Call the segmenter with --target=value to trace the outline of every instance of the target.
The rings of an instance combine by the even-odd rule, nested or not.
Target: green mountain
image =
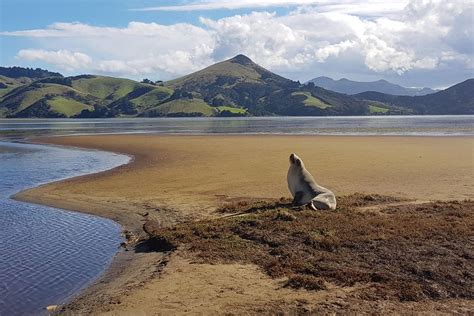
[[[4,95],[1,102],[0,113],[8,117],[59,117],[72,116],[78,113],[84,109],[89,109],[93,108],[93,104],[99,100],[73,88],[65,85],[53,83],[44,83],[40,81],[35,81],[33,83],[21,86]]]
[[[8,117],[106,117],[129,116],[234,116],[263,115],[314,115],[365,114],[369,112],[367,102],[309,85],[303,85],[275,74],[256,64],[242,54],[233,58],[213,65],[197,72],[168,82],[156,84],[148,80],[141,82],[126,79],[87,75],[72,77],[53,76],[22,83],[16,83],[0,99],[0,115]]]
[[[156,88],[154,85],[140,83],[133,80],[101,76],[84,75],[73,77],[50,77],[33,81],[19,86],[6,93],[0,100],[0,115],[8,117],[113,117],[125,112],[121,107],[123,100],[127,100],[133,97],[139,97]],[[134,114],[139,113],[135,110]]]
[[[359,99],[379,102],[394,109],[398,109],[398,114],[474,114],[474,79],[469,79],[439,92],[423,96],[398,96],[374,92],[366,92],[355,95]]]
[[[0,98],[14,89],[20,86],[31,83],[36,80],[43,78],[50,77],[61,77],[63,76],[59,73],[50,72],[39,68],[33,69],[34,68],[12,67],[0,67]]]
[[[223,110],[217,115],[240,115],[245,111],[252,115],[327,115],[350,114],[368,114],[368,102],[358,100],[348,96],[330,91],[311,85],[302,85],[298,82],[287,79],[273,73],[258,65],[242,54],[233,58],[213,65],[192,74],[165,83],[165,85],[175,90],[175,98],[198,98],[214,108],[223,107],[227,109],[237,109],[240,113]]]
[[[95,117],[143,116],[158,117],[239,116],[284,115],[319,116],[323,115],[416,114],[472,113],[473,105],[472,82],[466,82],[446,90],[431,95],[420,97],[402,97],[373,93],[365,93],[352,96],[327,90],[310,83],[303,85],[275,74],[256,64],[245,56],[239,55],[233,58],[210,66],[197,72],[165,83],[146,80],[139,82],[127,79],[90,75],[67,77],[41,70],[15,69],[15,76],[19,74],[28,74],[41,77],[11,77],[0,75],[0,117],[76,117],[80,118]]]

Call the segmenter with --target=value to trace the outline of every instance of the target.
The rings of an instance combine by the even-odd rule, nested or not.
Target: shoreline
[[[130,156],[107,152],[96,150],[89,150],[82,148],[70,146],[62,146],[36,142],[27,139],[20,141],[14,141],[4,142],[7,153],[11,145],[14,148],[25,148],[35,150],[39,149],[44,150],[49,154],[53,153],[57,150],[73,152],[77,152],[80,157],[82,151],[89,153],[97,161],[101,161],[101,165],[93,167],[93,170],[87,169],[85,167],[69,171],[70,176],[61,175],[63,176],[50,177],[50,179],[39,181],[36,179],[32,182],[22,183],[24,186],[7,191],[3,199],[14,201],[18,203],[25,203],[24,205],[32,204],[40,206],[47,206],[39,201],[25,201],[14,197],[24,191],[35,189],[39,187],[53,183],[103,172],[117,168],[128,163],[132,160]],[[106,258],[102,267],[95,276],[85,279],[86,283],[82,285],[79,290],[76,289],[74,293],[69,293],[67,297],[61,298],[62,302],[69,302],[81,292],[99,280],[110,267],[119,251],[119,244],[123,239],[123,226],[119,223],[108,218],[92,213],[77,212],[66,208],[55,208],[62,213],[77,214],[84,218],[94,218],[94,221],[108,222],[109,224],[114,226],[114,235],[120,241],[116,244],[111,246],[111,252]],[[39,306],[43,311],[46,306]],[[55,301],[50,302],[55,304]]]
[[[114,172],[123,167],[134,163],[135,159],[135,156],[127,153],[122,152],[108,151],[94,148],[90,148],[68,145],[62,145],[40,141],[38,140],[44,137],[38,138],[29,138],[24,141],[24,143],[28,144],[50,146],[68,149],[86,150],[111,153],[129,157],[128,161],[119,165],[108,169],[66,178],[44,183],[28,188],[22,190],[11,195],[9,198],[18,201],[51,207],[73,212],[82,213],[104,218],[115,222],[122,227],[122,232],[136,227],[136,225],[129,227],[128,223],[110,217],[98,215],[94,212],[89,212],[82,210],[76,210],[74,206],[66,202],[64,206],[58,205],[58,202],[50,203],[38,196],[32,198],[28,195],[24,193],[28,191],[36,190],[49,185],[54,184],[67,183],[70,181],[75,180],[92,178],[96,175],[105,175]],[[66,136],[52,136],[46,138],[68,137]]]
[[[188,146],[198,139],[201,144],[208,142],[209,137],[216,143],[230,150],[232,145],[226,147],[222,142],[240,140],[252,143],[252,138],[261,138],[263,144],[271,139],[282,139],[286,142],[297,139],[310,139],[329,144],[328,140],[341,139],[379,138],[375,143],[379,146],[383,145],[380,139],[391,138],[397,140],[409,138],[416,142],[417,137],[407,136],[343,136],[257,135],[211,135],[201,136],[135,134],[71,136],[33,138],[28,141],[38,144],[58,145],[112,152],[133,157],[128,163],[100,172],[66,179],[43,185],[16,193],[12,198],[22,201],[56,207],[66,210],[91,214],[116,221],[123,229],[138,235],[142,233],[143,215],[145,211],[155,212],[164,225],[171,225],[178,222],[216,217],[211,211],[220,203],[241,198],[263,198],[270,197],[267,188],[260,188],[257,194],[250,190],[238,190],[233,194],[217,195],[212,183],[208,183],[208,188],[177,201],[174,205],[177,195],[170,194],[170,199],[161,198],[151,201],[150,191],[145,197],[140,205],[129,204],[124,207],[121,202],[129,202],[125,196],[115,195],[101,196],[97,199],[88,201],[84,197],[93,191],[84,189],[87,183],[100,183],[112,177],[111,182],[123,173],[134,179],[138,178],[129,175],[144,169],[153,171],[156,163],[161,161],[164,166],[157,166],[161,172],[165,168],[178,172],[179,179],[184,176],[176,168],[179,164],[167,161],[177,152],[194,163],[203,163],[188,152],[186,146],[173,146],[173,140],[188,139]],[[134,290],[142,287],[158,277],[169,256],[162,253],[140,253],[121,250],[114,257],[111,263],[101,276],[89,286],[78,293],[65,305],[67,309],[82,311],[87,310],[94,311],[94,304],[88,307],[96,294],[114,297],[121,297]],[[167,140],[158,146],[163,151],[158,154],[149,152],[146,145],[160,143],[160,139]],[[127,146],[134,138],[140,140],[143,148]],[[50,194],[60,188],[72,191],[70,195]],[[114,146],[103,141],[108,138],[123,141],[120,145]],[[454,136],[449,138],[466,140],[472,144],[472,136]],[[112,287],[121,287],[118,292],[106,294]],[[450,196],[446,192],[445,199],[458,199],[464,196]],[[203,208],[197,215],[188,209]],[[80,186],[85,192],[75,192],[76,185]],[[120,192],[120,183],[111,186]],[[243,185],[259,186],[244,181]],[[123,211],[110,211],[120,206]],[[277,197],[282,191],[280,186],[277,194],[271,197]],[[120,149],[121,146],[129,152],[109,149]],[[189,194],[185,187],[180,194]],[[132,282],[129,281],[131,275],[137,279]],[[114,197],[120,198],[116,201],[110,199]],[[166,190],[166,186],[161,186],[161,190]],[[435,135],[428,138],[440,138]],[[158,159],[164,155],[167,159]],[[174,149],[168,151],[166,146]],[[176,183],[171,186],[176,189]]]
[[[21,202],[46,206],[63,210],[69,212],[73,212],[85,214],[112,221],[120,227],[122,239],[127,243],[128,241],[125,235],[129,231],[137,231],[141,229],[141,223],[130,224],[130,222],[97,214],[94,212],[86,212],[83,210],[77,210],[70,204],[59,205],[56,203],[50,203],[37,198],[31,199],[27,196],[23,196],[23,192],[40,188],[53,183],[61,183],[76,179],[87,178],[99,174],[106,174],[110,172],[114,172],[121,167],[132,164],[135,160],[135,156],[128,153],[108,151],[107,152],[129,157],[128,161],[112,168],[104,170],[66,178],[44,183],[39,185],[24,189],[11,195],[9,198]],[[135,258],[133,251],[127,250],[128,245],[120,246],[118,250],[103,271],[98,277],[76,293],[73,294],[62,303],[60,307],[72,304],[78,299],[92,295],[103,288],[103,283],[111,283],[130,266],[140,263],[140,258]],[[93,151],[102,152],[106,152],[103,150],[67,145],[59,145],[41,141],[37,138],[29,138],[20,142],[28,144],[40,145]],[[160,254],[156,259],[163,260],[164,256]],[[59,137],[66,137],[64,136],[53,136],[54,138]],[[132,242],[131,247],[135,246]]]

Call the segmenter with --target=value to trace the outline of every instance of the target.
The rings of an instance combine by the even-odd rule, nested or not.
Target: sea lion
[[[336,199],[334,193],[328,189],[321,186],[316,183],[313,177],[306,169],[302,160],[296,154],[292,153],[289,158],[290,162],[290,165],[287,176],[288,187],[294,199],[292,204],[295,206],[309,205],[312,209],[329,210],[336,210]]]

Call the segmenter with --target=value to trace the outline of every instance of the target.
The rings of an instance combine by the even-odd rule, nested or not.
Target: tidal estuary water
[[[27,315],[44,313],[47,305],[64,303],[67,299],[92,282],[104,271],[117,251],[121,241],[120,226],[112,221],[98,217],[15,201],[9,198],[14,194],[24,189],[57,180],[109,169],[127,162],[129,157],[111,153],[70,148],[25,144],[25,139],[32,136],[46,136],[84,134],[146,133],[161,134],[281,134],[304,135],[384,135],[429,136],[474,136],[474,116],[393,116],[389,117],[286,117],[252,118],[171,118],[95,119],[80,120],[62,119],[0,119],[0,315]]]
[[[62,303],[98,277],[110,263],[122,240],[120,226],[113,221],[89,215],[65,211],[53,208],[16,201],[8,198],[13,194],[27,188],[52,181],[112,168],[128,161],[129,157],[110,153],[6,142],[0,142],[0,315],[28,315],[46,313],[45,306]]]
[[[198,134],[288,134],[311,135],[395,135],[418,136],[474,136],[474,115],[460,115],[458,116],[373,116],[351,117],[261,117],[239,118],[128,118],[104,119],[0,119],[0,136],[19,137],[38,135],[97,134],[133,133]]]

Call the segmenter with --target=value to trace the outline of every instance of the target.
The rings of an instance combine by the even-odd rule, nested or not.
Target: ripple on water
[[[22,189],[53,180],[107,169],[129,161],[126,156],[79,150],[72,150],[54,147],[0,143],[0,148],[8,146],[9,150],[0,151],[0,311],[0,315],[40,314],[46,306],[63,302],[69,297],[94,280],[103,272],[117,251],[121,241],[120,226],[113,221],[89,215],[65,211],[52,208],[15,201],[7,198],[12,194]]]

